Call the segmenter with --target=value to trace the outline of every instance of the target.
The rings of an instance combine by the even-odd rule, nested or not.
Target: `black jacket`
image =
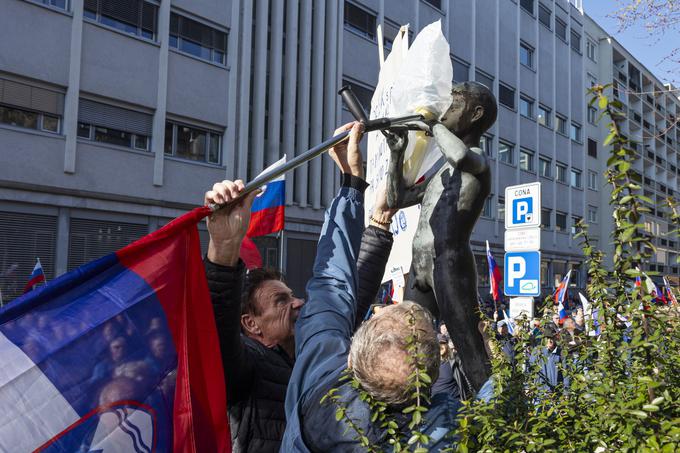
[[[219,338],[226,384],[233,452],[251,452],[255,453],[278,452],[286,425],[284,407],[286,391],[293,365],[291,358],[280,347],[268,348],[256,341],[242,335],[240,330],[241,296],[245,267],[241,261],[237,267],[225,267],[214,264],[205,259],[205,266],[207,279],[212,301]]]
[[[355,322],[355,328],[358,328],[375,298],[381,285],[381,281],[393,244],[393,236],[391,232],[383,230],[374,226],[369,226],[364,230],[361,241],[359,254],[357,258],[357,274],[359,282],[357,290],[357,310]]]

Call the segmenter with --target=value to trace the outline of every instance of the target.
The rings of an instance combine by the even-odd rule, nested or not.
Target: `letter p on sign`
[[[524,259],[520,256],[514,256],[508,258],[508,269],[505,271],[508,272],[508,282],[509,286],[515,286],[515,281],[523,278],[526,272],[526,263]]]

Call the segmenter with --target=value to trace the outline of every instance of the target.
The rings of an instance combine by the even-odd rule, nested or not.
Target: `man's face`
[[[553,351],[556,347],[556,343],[554,339],[550,338],[548,338],[547,341],[546,346],[549,351]]]
[[[252,317],[261,331],[265,344],[270,345],[278,344],[294,337],[294,328],[300,309],[305,302],[301,299],[294,297],[292,290],[279,280],[266,280],[260,285],[255,294],[255,302],[259,308],[260,314]]]
[[[440,356],[443,358],[448,356],[448,345],[445,343],[439,343],[440,352]]]
[[[166,339],[161,337],[157,337],[152,340],[150,345],[150,349],[154,357],[160,359],[164,358],[168,352],[167,344]]]
[[[552,316],[552,320],[554,324],[558,325],[560,319],[558,314],[553,314]]]
[[[465,99],[461,94],[454,93],[452,102],[447,111],[440,118],[441,123],[449,130],[459,137],[467,131],[470,119],[467,110]]]
[[[126,353],[126,341],[122,338],[118,337],[110,343],[110,349],[111,357],[112,361],[117,362],[121,360],[125,357]]]

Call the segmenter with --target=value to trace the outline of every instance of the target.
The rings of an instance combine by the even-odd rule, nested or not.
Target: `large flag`
[[[285,210],[285,176],[283,175],[278,178],[270,182],[263,188],[263,192],[256,197],[251,208],[251,218],[247,236],[250,238],[277,232],[284,228]],[[282,165],[286,162],[286,155],[284,157],[264,170],[262,174]]]
[[[677,300],[675,296],[672,291],[672,287],[666,277],[665,276],[663,277],[665,292],[666,290],[666,299],[668,304],[677,304]]]
[[[36,263],[27,283],[24,288],[24,293],[25,293],[34,289],[37,284],[41,283],[45,283],[46,281],[45,275],[39,258],[37,258]]]
[[[568,292],[568,288],[571,270],[571,268],[556,289],[554,296],[555,303],[558,305],[558,311],[561,321],[567,317],[567,313],[564,304]]]
[[[174,451],[179,452],[230,451],[230,441],[226,409],[226,394],[218,339],[202,261],[196,223],[211,212],[207,208],[197,208],[155,232],[116,252],[80,267],[17,299],[0,310],[0,451],[117,451]]]
[[[514,336],[515,332],[515,324],[513,319],[508,317],[505,310],[502,310],[504,320],[508,328],[508,332],[509,334]]]
[[[493,256],[490,249],[488,241],[486,241],[486,251],[489,271],[490,293],[493,297],[493,301],[499,301],[500,295],[500,285],[502,280],[499,269]]]

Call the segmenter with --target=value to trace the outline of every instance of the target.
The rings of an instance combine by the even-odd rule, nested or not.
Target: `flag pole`
[[[284,242],[285,244],[284,237],[284,229],[280,230],[278,235],[279,245],[279,257],[278,255],[279,263],[279,269],[283,274],[284,272]]]

